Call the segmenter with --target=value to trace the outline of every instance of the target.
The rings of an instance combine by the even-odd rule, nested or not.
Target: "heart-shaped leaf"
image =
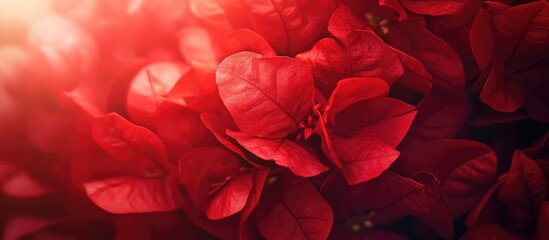
[[[284,137],[289,133],[296,131],[300,122],[312,111],[314,90],[312,76],[308,66],[294,59],[286,57],[263,57],[259,54],[250,52],[241,52],[228,57],[219,65],[216,75],[216,80],[219,87],[220,96],[239,129],[254,136],[276,138]]]

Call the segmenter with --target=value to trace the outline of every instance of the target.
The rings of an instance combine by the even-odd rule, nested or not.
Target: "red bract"
[[[172,211],[179,208],[178,202],[178,197],[179,191],[173,182],[166,181],[159,179],[153,179],[129,177],[118,177],[83,183],[87,194],[92,201],[100,207],[108,212],[118,214],[155,212]]]
[[[166,96],[167,100],[175,102],[193,110],[200,111],[206,111],[215,108],[218,103],[217,92],[217,87],[215,81],[215,68],[195,63],[192,65],[191,69],[183,75],[181,77]]]
[[[210,130],[218,141],[225,147],[241,156],[243,158],[249,161],[246,155],[236,141],[236,140],[226,134],[227,129],[236,129],[236,126],[229,113],[224,109],[226,111],[221,111],[220,116],[216,114],[208,113],[202,113],[200,117],[205,126]]]
[[[549,37],[547,33],[549,5],[546,1],[536,1],[532,3],[513,7],[493,2],[487,2],[477,15],[471,30],[471,49],[480,68],[483,72],[479,81],[484,84],[480,95],[480,99],[495,110],[503,112],[512,112],[524,105],[534,118],[546,121],[548,116],[545,95],[537,90],[545,87],[544,83],[538,79],[543,78],[543,70],[547,64],[547,54],[549,50]]]
[[[532,216],[539,216],[539,212],[543,201],[549,192],[549,186],[545,177],[536,162],[529,158],[523,152],[517,151],[514,154],[510,170],[499,190],[498,197],[504,204],[507,208],[507,215],[506,222],[513,223],[514,221],[516,229],[527,228],[529,221],[538,221],[537,217]]]
[[[316,190],[312,184],[307,180],[284,174],[285,175],[274,176],[270,178],[256,210],[258,228],[263,237],[270,239],[326,239],[329,233],[333,223],[331,207]]]
[[[462,91],[465,83],[464,78],[464,72],[461,60],[453,48],[441,39],[434,35],[424,26],[416,22],[408,21],[391,25],[391,31],[387,33],[387,40],[392,46],[406,53],[415,58],[424,65],[428,72],[432,73],[433,79],[433,84],[436,87],[453,91],[458,89]],[[410,35],[416,36],[413,38],[406,38]],[[454,92],[455,95],[460,92]]]
[[[160,105],[179,79],[189,70],[189,66],[183,63],[169,62],[158,62],[147,66],[138,73],[133,80],[129,88],[127,98],[127,111],[134,120],[140,123],[146,123],[152,121],[159,116],[158,110]]]
[[[270,239],[514,239],[548,239],[549,161],[549,108],[547,72],[549,65],[549,4],[546,0],[242,0],[124,0],[114,1],[21,0],[0,2],[0,231],[5,239]]]
[[[336,85],[340,79],[350,77],[379,77],[391,83],[403,75],[403,69],[400,60],[396,53],[391,50],[389,46],[384,43],[376,36],[372,32],[360,31],[352,31],[351,33],[340,39],[343,44],[339,44],[336,40],[329,38],[322,39],[309,51],[298,55],[297,58],[309,64],[313,67],[313,72],[316,81],[317,87],[327,95]]]
[[[303,122],[312,111],[314,96],[313,80],[308,66],[294,59],[286,57],[263,57],[257,53],[241,52],[228,57],[219,65],[216,75],[220,96],[235,124],[242,133],[227,133],[237,140],[244,148],[265,160],[272,160],[279,165],[289,168],[298,175],[307,177],[316,175],[323,171],[327,170],[316,158],[301,146],[286,138],[290,134],[296,133]],[[206,124],[225,145],[230,144],[226,139],[223,132],[218,132],[219,124],[213,123],[214,118],[203,116],[203,120],[207,120]],[[231,124],[226,124],[226,129],[230,130]],[[238,152],[232,144],[229,148]]]
[[[164,145],[156,135],[146,128],[136,125],[116,114],[110,114],[102,118],[98,119],[93,123],[91,135],[98,146],[110,154],[106,159],[106,166],[98,166],[87,169],[76,164],[74,174],[76,182],[83,182],[84,189],[92,201],[105,210],[112,213],[135,213],[165,211],[171,211],[179,208],[180,195],[171,172],[173,167],[170,166]],[[106,156],[92,155],[96,160]],[[122,161],[118,165],[115,161]]]
[[[92,130],[92,136],[95,142],[103,149],[119,160],[124,161],[130,161],[139,158],[161,161],[167,161],[166,151],[162,142],[156,135],[146,128],[132,124],[117,114],[109,114],[103,118],[99,119],[93,123]]]
[[[160,107],[158,119],[153,122],[146,124],[155,132],[165,145],[169,156],[178,156],[184,153],[190,149],[199,146],[212,140],[206,127],[201,123],[199,115],[191,110],[180,105],[169,102],[163,102]],[[197,105],[205,106],[211,105],[210,103],[202,102]],[[216,99],[212,101],[217,104],[220,100]]]
[[[309,152],[297,143],[287,139],[271,139],[248,136],[247,134],[236,132],[227,132],[229,136],[233,137],[242,146],[255,155],[265,160],[273,160],[277,165],[285,167],[291,170],[296,176],[309,177],[317,175],[329,169],[319,162],[318,158]]]
[[[262,57],[258,54],[249,52],[242,52],[226,58],[218,67],[216,80],[219,87],[220,96],[239,129],[249,134],[260,137],[280,138],[297,131],[299,124],[312,111],[313,103],[313,80],[309,68],[304,64],[294,59],[283,57]]]
[[[485,191],[495,182],[496,172],[496,163],[497,159],[492,149],[485,145],[477,142],[462,140],[438,140],[415,148],[416,153],[404,159],[402,167],[404,172],[409,174],[413,174],[423,170],[431,172],[437,179],[440,183],[440,190],[444,197],[446,204],[452,212],[455,218],[461,216],[470,210],[473,206],[482,196]]]
[[[347,6],[342,5],[335,11],[330,20],[328,27],[329,30],[340,42],[328,38],[320,40],[310,51],[301,54],[296,57],[312,65],[317,87],[327,96],[339,79],[352,76],[369,77],[379,77],[391,84],[400,78],[402,84],[413,90],[424,94],[428,92],[431,87],[431,76],[422,64],[412,57],[388,45],[375,33],[373,19],[358,19]],[[388,31],[387,25],[389,20],[385,19],[382,31]],[[370,18],[379,18],[371,16],[367,13]]]
[[[279,54],[292,55],[302,52],[310,48],[318,39],[325,28],[325,25],[336,6],[337,2],[333,0],[311,1],[313,0],[298,1],[294,0],[278,1],[270,1],[266,0],[254,1],[246,0],[224,1],[201,1],[195,0],[191,2],[191,8],[197,17],[204,20],[208,23],[218,27],[249,28],[263,36]]]
[[[323,150],[333,163],[338,167],[349,184],[355,184],[375,178],[388,168],[399,155],[395,148],[400,142],[406,133],[415,115],[414,107],[392,98],[376,98],[387,93],[387,84],[380,83],[380,79],[346,79],[339,82],[322,114],[317,112],[320,117],[316,130],[323,140]],[[346,89],[347,83],[363,80],[362,89],[369,88],[369,92],[365,91],[360,88]],[[347,95],[349,102],[340,102],[334,106],[333,100]]]
[[[434,16],[450,14],[454,13],[466,4],[466,3],[471,4],[470,2],[482,2],[477,0],[446,0],[442,1],[432,0],[421,0],[417,1],[411,0],[402,0],[401,3],[403,6],[413,12],[420,14],[432,15]]]
[[[340,80],[327,102],[324,111],[323,119],[333,119],[335,115],[355,103],[364,100],[381,96],[385,96],[388,94],[389,88],[388,84],[380,78],[349,78]]]
[[[315,157],[293,141],[285,138],[290,134],[296,133],[303,122],[312,111],[314,96],[313,80],[308,66],[294,59],[286,57],[263,57],[257,53],[241,52],[226,58],[219,66],[216,75],[220,96],[235,124],[242,133],[228,133],[234,138],[245,148],[264,160],[272,160],[279,165],[289,168],[298,175],[307,177],[316,175],[323,171],[328,170]],[[224,139],[224,132],[218,133],[216,137]],[[217,128],[209,120],[210,129]],[[221,140],[227,145],[227,140]]]
[[[194,26],[182,28],[179,32],[179,46],[183,56],[188,61],[210,66],[217,66],[225,57],[241,51],[250,51],[262,54],[264,56],[275,56],[276,54],[267,41],[260,35],[255,32],[248,29],[239,29],[222,32],[217,32],[200,27]]]
[[[266,171],[253,170],[233,154],[225,150],[217,148],[198,148],[183,156],[179,161],[179,177],[187,188],[195,204],[204,210],[206,215],[209,219],[216,220],[230,216],[239,212],[249,205],[246,209],[247,212],[242,216],[243,222],[257,202],[257,196],[261,194],[266,175]],[[254,177],[257,175],[263,176],[258,178]],[[249,198],[253,199],[248,202]]]
[[[386,9],[370,3],[366,12],[365,17],[359,18],[350,8],[343,5],[338,8],[333,14],[328,26],[329,32],[341,40],[345,38],[348,34],[355,30],[361,30],[374,33],[376,32],[382,36],[390,37],[389,34],[394,33],[393,29],[395,25],[392,21],[393,16],[386,11]],[[430,91],[432,76],[418,60],[403,52],[407,50],[406,48],[401,48],[397,45],[398,49],[392,49],[398,56],[404,70],[403,75],[400,79],[400,83],[409,88],[420,93],[425,94]],[[381,75],[379,76],[392,83],[387,76]],[[392,44],[391,40],[387,42]],[[385,39],[390,40],[390,38]]]
[[[343,228],[339,231],[334,231],[334,234],[345,234],[351,232],[359,236],[367,236],[372,232],[376,232],[376,228],[385,226],[389,227],[391,222],[397,221],[408,215],[418,217],[433,227],[445,237],[450,237],[454,234],[450,216],[443,206],[435,179],[431,175],[417,176],[424,184],[392,173],[386,172],[374,180],[349,187],[340,176],[333,175],[328,178],[322,189],[323,196],[325,196],[333,207],[335,221],[340,225],[334,225],[335,228]],[[342,236],[334,235],[331,239],[337,239]],[[373,192],[379,193],[375,195],[368,195]]]
[[[485,222],[495,222],[499,219],[504,219],[500,223],[510,231],[521,232],[530,227],[531,223],[535,223],[538,219],[543,202],[549,191],[547,180],[540,169],[536,162],[529,158],[523,153],[517,150],[513,155],[513,159],[508,173],[501,176],[495,184],[489,189],[473,211],[469,215],[466,222],[469,228],[473,228]],[[491,208],[489,200],[491,195],[497,193],[497,201],[505,208],[496,213],[484,210]]]

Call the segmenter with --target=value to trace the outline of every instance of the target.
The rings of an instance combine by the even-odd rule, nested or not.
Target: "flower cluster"
[[[545,0],[132,0],[112,1],[88,0],[50,0],[32,17],[15,19],[17,28],[0,20],[0,94],[0,225],[2,239],[403,239],[549,239],[549,3]]]

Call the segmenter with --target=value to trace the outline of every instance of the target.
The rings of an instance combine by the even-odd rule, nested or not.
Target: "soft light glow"
[[[19,22],[24,22],[26,23],[51,11],[50,1],[44,0],[0,0],[0,23]]]

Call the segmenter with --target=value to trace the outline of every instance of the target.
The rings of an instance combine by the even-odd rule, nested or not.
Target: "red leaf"
[[[408,16],[407,11],[404,9],[399,0],[379,0],[379,5],[388,7],[394,10],[399,16],[398,20],[401,21],[405,20]]]
[[[209,30],[201,27],[193,26],[188,26],[178,32],[180,50],[187,61],[207,66],[215,67],[225,58],[230,55],[243,51],[249,51],[258,53],[264,56],[276,56],[276,53],[265,39],[257,33],[248,29],[244,29],[228,30],[232,28],[223,29],[218,32],[212,29]]]
[[[517,74],[518,83],[519,87],[523,93],[522,96],[524,99],[526,109],[531,117],[535,120],[545,122],[549,122],[549,97],[544,90],[548,88],[547,86],[548,82],[544,80],[543,76],[549,67],[549,58],[532,66],[528,71],[522,72],[522,74]]]
[[[442,238],[451,239],[454,235],[454,222],[451,214],[447,207],[447,204],[443,201],[443,197],[440,188],[440,182],[436,179],[434,175],[426,171],[422,171],[413,175],[411,178],[425,186],[425,198],[431,210],[426,214],[416,215],[421,221],[435,230]]]
[[[362,135],[375,137],[380,139],[390,146],[396,147],[405,136],[415,116],[416,112],[415,107],[396,99],[384,97],[362,101],[352,105],[336,115],[333,122],[328,121],[327,126],[331,134],[341,136],[349,136]]]
[[[359,101],[381,96],[386,96],[389,91],[389,85],[381,79],[377,78],[349,78],[340,80],[329,98],[324,111],[325,118],[330,120],[333,116],[349,106]]]
[[[391,172],[385,172],[378,177],[370,181],[351,186],[347,185],[339,175],[331,175],[326,181],[322,188],[322,193],[329,201],[333,207],[336,220],[344,220],[366,214],[370,211],[376,211],[375,215],[371,216],[374,224],[379,225],[395,220],[407,215],[424,215],[429,213],[430,207],[426,197],[425,186],[409,178],[406,178]]]
[[[115,214],[138,213],[169,211],[175,210],[179,208],[178,204],[179,192],[175,184],[165,179],[126,177],[118,177],[83,183],[87,195],[94,203],[106,211]]]
[[[241,52],[228,57],[219,65],[216,76],[221,98],[240,130],[249,134],[260,137],[279,138],[296,131],[300,122],[312,111],[314,90],[312,76],[308,67],[304,64],[294,59],[285,57],[262,57],[258,54],[249,52]]]
[[[498,34],[501,34],[497,37],[510,38],[509,40],[513,42],[519,40],[514,37],[521,37],[543,44],[547,43],[545,37],[549,36],[545,30],[547,29],[546,23],[547,23],[546,7],[549,6],[546,1],[535,1],[528,4],[523,4],[515,7],[511,7],[507,5],[496,2],[489,2],[484,5],[483,10],[487,11],[492,17],[493,26],[491,25]],[[541,40],[539,42],[535,40]]]
[[[298,1],[294,0],[284,1],[278,1],[260,0],[256,1],[246,0],[238,0],[234,1],[191,1],[191,10],[200,18],[204,20],[210,25],[218,29],[225,30],[230,27],[237,28],[249,28],[255,32],[263,36],[279,54],[288,55],[294,55],[308,49],[317,41],[319,36],[323,31],[328,20],[337,5],[337,1],[333,0],[328,0],[314,1],[310,0]]]
[[[451,14],[458,10],[465,2],[464,0],[448,0],[444,1],[430,0],[401,0],[401,4],[411,11],[419,14],[423,14],[435,16]]]
[[[497,178],[496,183],[492,185],[489,189],[485,191],[484,196],[480,199],[476,205],[469,213],[465,221],[466,226],[470,229],[476,227],[480,217],[481,213],[494,193],[494,192],[498,190],[504,182],[505,178],[508,175],[504,174]]]
[[[395,49],[394,50],[398,55],[403,66],[404,70],[404,74],[399,80],[400,83],[406,87],[414,91],[425,95],[429,93],[432,87],[432,75],[428,71],[423,64],[413,57],[399,50]]]
[[[382,97],[362,101],[354,104],[339,113],[332,119],[328,119],[327,124],[321,119],[317,124],[317,130],[323,139],[323,149],[333,163],[338,167],[350,185],[370,180],[378,176],[390,166],[400,153],[394,149],[404,137],[415,115],[414,107],[395,99]]]
[[[522,202],[526,196],[538,206],[543,200],[547,193],[548,187],[547,181],[536,162],[528,157],[521,151],[516,150],[514,154],[510,169],[507,177],[499,192],[500,199],[512,202],[518,203]]]
[[[348,34],[346,38],[341,39],[343,45],[339,45],[334,39],[322,39],[309,51],[299,54],[297,58],[309,64],[313,67],[313,72],[315,79],[321,84],[325,86],[321,89],[325,94],[333,89],[339,79],[349,77],[378,77],[383,79],[390,84],[402,76],[404,71],[401,63],[399,57],[392,48],[382,41],[378,36],[373,33],[359,30],[354,30]]]
[[[182,107],[178,104],[177,104],[165,100],[160,107],[159,112],[159,117],[153,122],[148,124],[155,132],[165,145],[169,156],[179,156],[183,153],[187,152],[189,149],[202,144],[212,139],[208,133],[208,130],[203,125],[198,114],[187,108]]]
[[[275,178],[275,182],[270,185],[261,200],[256,211],[259,229],[262,235],[268,239],[326,239],[331,229],[333,221],[332,211],[329,205],[316,190],[314,186],[307,180],[287,175],[282,175]]]
[[[341,40],[346,39],[349,34],[355,30],[363,30],[372,31],[368,26],[357,18],[354,14],[350,7],[342,4],[335,10],[330,19],[328,26],[328,31],[337,38]]]
[[[139,156],[127,161],[116,160],[110,153],[103,150],[94,143],[93,140],[87,137],[78,139],[79,144],[75,147],[70,166],[72,181],[78,186],[85,182],[94,181],[98,179],[105,179],[123,176],[157,177],[165,175],[166,171],[165,166],[161,166],[157,161],[152,160],[146,156]]]
[[[242,210],[240,216],[240,223],[243,224],[248,218],[252,212],[255,208],[260,199],[268,173],[269,173],[269,169],[261,169],[252,172],[253,182],[254,183],[249,195],[246,206]]]
[[[495,40],[494,33],[492,28],[491,17],[489,13],[484,9],[480,9],[471,27],[470,40],[471,50],[474,57],[477,63],[481,70],[487,70],[494,56]]]
[[[471,108],[467,95],[463,94],[457,94],[451,97],[446,90],[441,91],[434,88],[422,101],[419,105],[417,114],[405,140],[406,144],[403,144],[404,150],[413,149],[417,144],[425,143],[430,141],[442,139],[455,138],[468,122],[470,114]]]
[[[513,112],[526,103],[528,111],[537,118],[543,119],[547,115],[542,103],[535,100],[544,94],[535,89],[545,88],[544,84],[537,80],[544,75],[540,69],[544,69],[549,51],[546,44],[549,39],[548,28],[549,19],[547,12],[549,5],[546,1],[535,1],[527,4],[523,4],[513,7],[495,2],[486,2],[478,14],[472,26],[471,35],[471,49],[476,61],[483,72],[477,81],[477,85],[483,84],[484,78],[487,78],[482,90],[480,99],[489,106],[495,110],[503,112]],[[528,101],[524,102],[526,97]]]
[[[129,161],[138,158],[146,158],[163,162],[167,160],[167,155],[163,144],[156,134],[145,128],[132,123],[115,113],[111,113],[106,116],[95,121],[92,126],[92,136],[94,140],[101,148],[109,153],[114,157],[123,161]]]
[[[133,120],[139,123],[146,123],[158,116],[158,110],[161,103],[172,89],[181,76],[189,70],[189,66],[185,64],[170,62],[156,62],[145,67],[135,76],[128,91],[127,100],[127,110]]]
[[[509,221],[515,223],[514,225],[519,229],[527,227],[532,217],[537,215],[543,201],[548,194],[549,186],[545,177],[536,162],[528,157],[522,152],[517,150],[514,154],[512,163],[507,177],[499,190],[498,197],[504,204],[509,212]]]
[[[415,216],[433,228],[446,238],[451,238],[453,234],[453,220],[444,205],[438,190],[438,183],[432,175],[426,172],[419,173],[414,176],[415,180],[389,172],[385,172],[378,177],[370,181],[351,186],[347,185],[342,178],[335,174],[329,176],[322,187],[322,193],[330,203],[333,208],[336,222],[345,222],[358,228],[358,231],[368,235],[371,230],[371,226],[383,226],[401,219],[407,216]],[[365,220],[370,226],[363,227]]]
[[[548,13],[549,7],[549,3],[541,1],[533,4],[534,8],[535,15],[531,19],[525,35],[525,39],[532,43],[539,44],[547,44],[549,41],[549,35],[547,31],[549,30],[547,24],[549,21],[549,17]],[[533,10],[527,11],[529,12]],[[512,17],[509,19],[513,19]]]
[[[315,80],[315,84],[325,96],[329,96],[331,92],[336,85],[339,79],[353,76],[352,70],[352,63],[345,51],[345,49],[341,46],[333,38],[324,38],[319,41],[308,51],[297,55],[296,58],[307,63],[313,67],[313,73]]]
[[[228,183],[213,196],[211,201],[206,211],[206,214],[209,219],[216,220],[221,219],[234,214],[238,212],[243,209],[246,204],[251,190],[253,186],[253,182],[252,178],[249,174],[245,174],[236,177]]]
[[[218,104],[217,91],[217,86],[215,80],[215,68],[197,63],[193,63],[191,69],[181,77],[166,96],[167,99],[182,105],[196,111],[207,111],[213,109]]]
[[[465,80],[463,65],[461,59],[454,49],[448,43],[431,33],[427,27],[419,23],[410,21],[395,24],[391,29],[386,36],[387,40],[391,45],[415,58],[424,65],[425,68],[430,72],[433,77],[433,84],[434,86],[449,90],[451,94],[455,94],[456,90],[464,90]],[[421,76],[426,77],[424,73],[419,69],[411,72],[417,73]],[[402,63],[407,63],[407,60]],[[409,62],[407,65],[410,66]]]
[[[263,36],[279,54],[285,54],[294,55],[309,49],[317,39],[324,29],[332,13],[336,9],[337,1],[333,0],[309,0],[299,1],[295,0],[285,1],[277,1],[263,0],[257,1],[243,0],[250,25],[251,29]]]
[[[224,218],[235,214],[242,210],[246,204],[248,198],[253,185],[253,180],[248,171],[248,168],[243,166],[242,163],[235,155],[228,151],[220,148],[197,148],[180,157],[179,164],[179,176],[181,180],[186,187],[193,201],[199,208],[203,209],[209,219],[216,220]]]
[[[337,154],[337,160],[336,164],[347,181],[348,184],[352,185],[371,180],[371,179],[375,178],[389,168],[391,164],[395,161],[399,154],[393,147],[382,141],[377,138],[363,135],[359,135],[349,138],[345,138],[331,137],[333,151]]]
[[[249,51],[258,53],[266,57],[276,56],[276,53],[265,39],[260,35],[254,31],[247,29],[236,29],[223,36],[218,37],[220,38],[219,42],[217,46],[218,58],[222,59],[235,53],[243,51]]]
[[[244,159],[245,159],[251,163],[245,154],[238,145],[236,141],[228,136],[225,132],[228,129],[236,129],[236,127],[230,116],[223,118],[214,114],[210,113],[201,113],[200,117],[205,126],[210,130],[218,141],[224,146],[230,150],[236,153]],[[226,115],[230,115],[227,112]]]
[[[451,210],[455,217],[461,216],[471,209],[475,203],[479,200],[490,186],[494,183],[496,175],[497,163],[497,158],[493,150],[489,147],[481,143],[467,140],[440,140],[425,144],[415,148],[409,158],[404,159],[402,166],[403,171],[409,174],[413,174],[420,171],[430,171],[441,182],[441,191],[445,198],[447,205]]]
[[[489,74],[485,84],[480,94],[480,100],[492,108],[497,111],[509,113],[517,110],[524,104],[524,100],[517,91],[516,87],[513,87],[511,82],[506,82],[504,78],[505,78],[505,70],[503,64],[503,58],[495,62],[492,66]]]
[[[227,134],[235,139],[246,149],[262,159],[267,160],[274,161],[277,165],[285,167],[291,170],[296,175],[304,177],[309,177],[317,175],[329,169],[320,163],[316,157],[297,143],[287,139],[269,139],[250,136],[244,133],[227,130]]]

